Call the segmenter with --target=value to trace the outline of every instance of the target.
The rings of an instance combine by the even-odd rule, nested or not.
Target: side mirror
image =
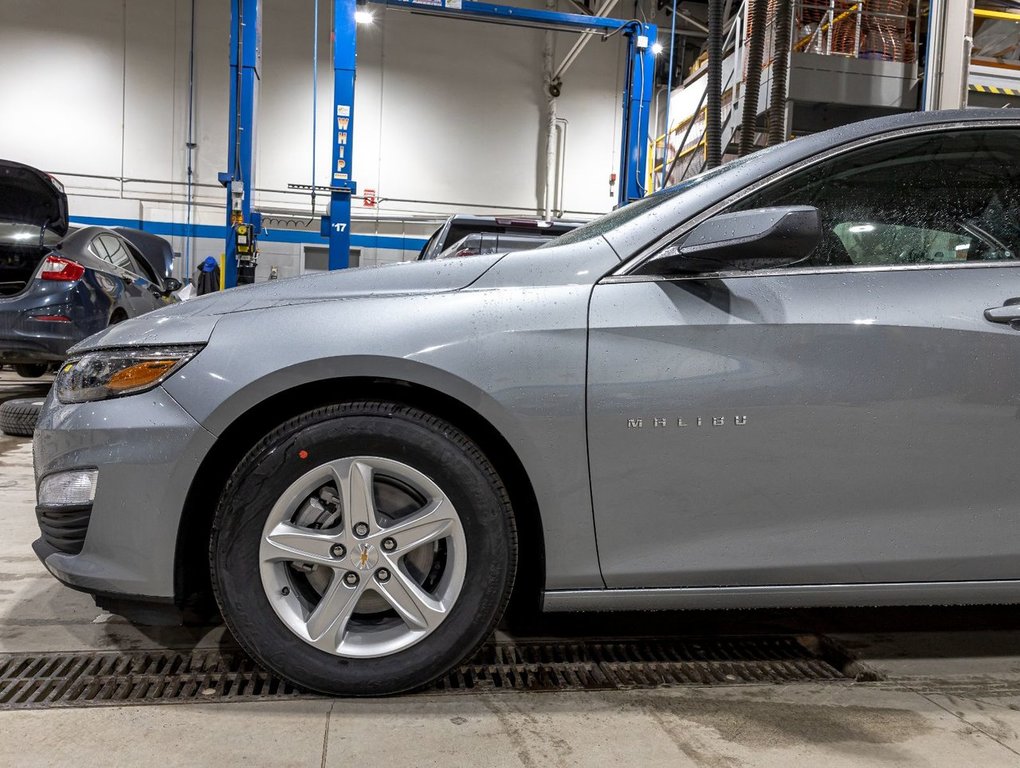
[[[644,271],[659,274],[741,271],[788,266],[806,259],[819,244],[822,236],[821,218],[817,209],[808,205],[764,208],[717,215],[701,223],[680,241],[652,259]]]
[[[164,286],[163,294],[168,295],[179,290],[183,287],[183,283],[179,280],[171,277],[172,278],[165,278],[163,282]]]

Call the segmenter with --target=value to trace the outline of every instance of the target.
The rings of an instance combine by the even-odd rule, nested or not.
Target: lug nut
[[[382,548],[387,551],[393,551],[397,545],[394,539],[387,537],[381,543]]]
[[[341,544],[334,544],[330,549],[330,555],[335,558],[342,558],[346,555],[346,551],[345,547]]]
[[[353,572],[347,572],[344,577],[344,582],[349,586],[357,586],[359,579],[357,574]]]
[[[362,522],[363,523],[357,523],[354,527],[354,532],[356,536],[361,537],[368,535],[369,531],[369,527],[366,523]]]
[[[381,568],[376,571],[376,577],[380,583],[384,583],[388,581],[390,577],[390,573],[386,568]]]

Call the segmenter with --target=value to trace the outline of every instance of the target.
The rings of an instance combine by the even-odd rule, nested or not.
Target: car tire
[[[45,363],[23,363],[14,365],[15,372],[20,376],[24,378],[38,378],[45,374],[49,369],[49,365]]]
[[[478,446],[452,425],[420,410],[395,403],[362,401],[319,408],[287,421],[260,441],[236,467],[221,496],[211,530],[210,561],[213,590],[227,626],[244,649],[266,667],[300,687],[331,695],[378,696],[419,688],[441,676],[470,655],[490,636],[511,594],[517,559],[516,527],[508,495],[497,472]]]
[[[0,431],[10,436],[27,437],[32,437],[44,401],[36,399],[13,399],[0,404]]]

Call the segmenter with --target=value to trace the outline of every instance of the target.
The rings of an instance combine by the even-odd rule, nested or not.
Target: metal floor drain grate
[[[499,691],[599,690],[758,683],[785,683],[845,679],[848,659],[827,642],[812,638],[807,642],[787,637],[698,640],[665,640],[490,643],[482,648],[475,657],[443,677],[427,690],[440,693]],[[237,701],[310,696],[266,671],[239,650],[197,650],[189,652],[159,651],[121,653],[100,652],[0,656],[0,710],[205,701]]]
[[[595,690],[759,683],[785,683],[841,679],[849,677],[844,671],[852,660],[832,644],[811,637],[805,644],[793,637],[757,637],[736,639],[688,640],[673,639],[600,642],[596,641],[498,644],[485,645],[474,658],[434,683],[431,689],[444,692],[510,689],[538,691],[557,690]]]
[[[158,651],[123,653],[90,652],[73,654],[13,655],[0,658],[0,709],[24,709],[97,705],[176,702],[222,699],[237,700],[302,696],[303,692],[266,671],[240,651],[197,650],[190,652]]]

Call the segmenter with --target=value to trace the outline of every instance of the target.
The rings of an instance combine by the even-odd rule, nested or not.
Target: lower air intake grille
[[[36,507],[36,513],[43,540],[49,545],[62,552],[70,554],[79,554],[83,548],[89,524],[92,507],[88,505],[62,508],[54,507]]]

